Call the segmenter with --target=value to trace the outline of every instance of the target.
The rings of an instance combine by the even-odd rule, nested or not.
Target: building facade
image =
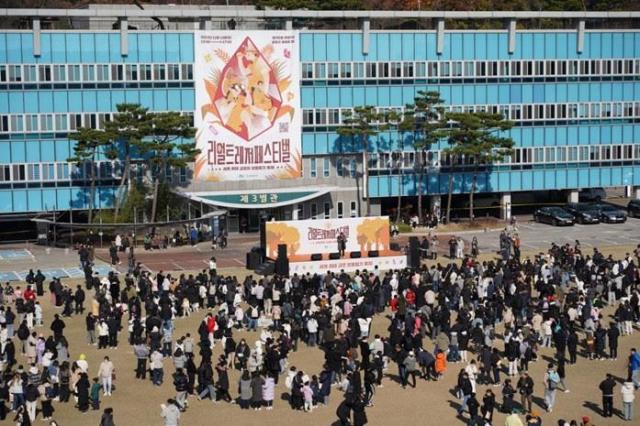
[[[473,175],[470,162],[463,159],[454,164],[442,154],[446,141],[423,153],[417,153],[409,139],[393,133],[383,133],[369,142],[369,179],[363,176],[362,147],[339,138],[336,131],[348,109],[364,105],[400,111],[422,90],[439,92],[448,111],[488,111],[501,113],[516,124],[507,134],[515,141],[514,154],[488,169],[479,170],[477,192],[501,194],[505,210],[512,194],[535,191],[562,190],[575,197],[579,188],[621,186],[640,187],[640,30],[585,30],[583,21],[575,28],[560,30],[517,30],[514,19],[507,30],[466,31],[445,29],[442,23],[432,31],[369,30],[368,19],[362,28],[350,30],[300,30],[303,178],[281,184],[268,181],[214,183],[191,181],[189,169],[172,170],[170,177],[179,192],[196,202],[229,209],[229,228],[233,231],[244,218],[254,228],[262,211],[281,219],[345,217],[364,214],[364,198],[369,197],[374,214],[381,213],[383,201],[396,196],[415,197],[420,186],[435,206],[449,189],[449,175],[453,173],[453,193],[469,193]],[[68,161],[74,150],[68,134],[80,126],[100,128],[111,118],[119,103],[139,103],[153,111],[177,111],[194,114],[194,30],[104,30],[41,30],[37,28],[26,30],[0,30],[0,215],[31,215],[44,211],[82,210],[88,208],[88,170]],[[105,160],[99,163],[99,186],[95,205],[110,208],[119,177],[119,165]],[[416,174],[416,162],[421,154],[427,166],[424,174]]]

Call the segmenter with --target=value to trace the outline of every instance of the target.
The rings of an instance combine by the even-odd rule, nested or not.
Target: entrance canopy
[[[326,194],[335,189],[335,187],[301,187],[274,189],[235,191],[186,192],[182,193],[182,195],[194,201],[221,207],[237,209],[272,208],[286,206],[310,200]]]

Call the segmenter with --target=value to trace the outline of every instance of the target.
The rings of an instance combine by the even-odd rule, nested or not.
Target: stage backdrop
[[[309,261],[312,254],[323,254],[326,260],[329,253],[337,253],[337,237],[342,232],[347,237],[346,256],[348,257],[350,252],[361,252],[363,257],[367,257],[368,251],[377,250],[381,256],[390,255],[389,218],[385,216],[381,217],[364,217],[352,218],[267,222],[265,227],[267,251],[267,256],[275,259],[277,255],[277,248],[279,244],[286,244],[289,261]]]
[[[274,180],[300,178],[302,169],[301,152],[301,120],[299,78],[299,54],[298,33],[294,31],[196,31],[194,76],[196,97],[195,126],[197,130],[196,143],[201,152],[195,163],[194,174],[196,179],[209,181]]]

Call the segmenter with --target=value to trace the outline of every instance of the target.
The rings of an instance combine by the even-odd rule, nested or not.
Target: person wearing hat
[[[86,360],[86,355],[82,353],[83,354],[80,354],[78,359],[76,362],[76,364],[83,373],[87,373],[89,368],[88,362]]]

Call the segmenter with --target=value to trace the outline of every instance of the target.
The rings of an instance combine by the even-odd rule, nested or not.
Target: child
[[[94,410],[99,410],[100,406],[100,402],[99,398],[100,394],[101,386],[97,377],[93,378],[93,383],[90,390],[90,398],[93,411]]]
[[[302,391],[304,399],[304,411],[307,412],[311,412],[313,408],[313,391],[309,384],[309,381],[305,381]]]

